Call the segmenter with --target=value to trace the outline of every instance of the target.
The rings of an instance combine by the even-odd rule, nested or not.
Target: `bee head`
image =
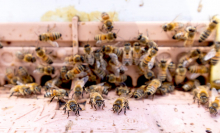
[[[84,62],[84,58],[81,54],[80,58],[81,62]]]
[[[116,33],[113,33],[113,36],[116,40],[117,37]]]
[[[214,19],[213,18],[212,23],[217,24],[218,24],[218,21]]]
[[[27,95],[30,95],[32,93],[29,87],[25,87],[24,89],[24,93]]]
[[[41,86],[39,85],[38,84],[35,88],[36,92],[41,93]]]
[[[142,34],[139,34],[137,38],[137,40],[141,40],[142,36]]]
[[[147,77],[150,78],[154,77],[154,76],[153,72],[149,72],[151,71],[147,72]]]
[[[162,94],[163,95],[167,93],[167,89],[165,87],[161,87],[160,89]]]
[[[84,49],[86,53],[90,53],[91,49],[90,45],[88,44],[87,43],[84,47]]]
[[[173,34],[172,39],[174,39],[175,41],[176,37],[175,34],[174,36]]]
[[[32,57],[31,62],[34,62],[32,63],[36,62],[36,58],[34,57]]]
[[[206,96],[201,96],[200,99],[201,99],[201,103],[203,103],[203,104],[208,102],[208,97]]]
[[[62,37],[62,35],[63,34],[59,33],[59,36]]]
[[[165,32],[167,32],[168,28],[168,25],[166,24],[165,23],[162,27]]]
[[[104,105],[104,100],[97,100],[96,103],[98,105],[99,109],[103,103]]]
[[[19,66],[19,69],[23,69],[23,67],[21,66]]]
[[[106,88],[104,88],[102,93],[106,95],[108,95],[108,89]]]
[[[115,104],[114,104],[112,109],[115,114],[115,112],[118,113],[119,112],[120,106],[121,105]]]
[[[115,81],[115,79],[114,75],[110,75],[106,77],[108,77],[108,80],[110,83]]]
[[[109,26],[106,28],[110,31],[113,31],[111,30],[115,27],[111,26]]]
[[[212,106],[210,107],[209,108],[210,114],[216,113],[217,111],[218,110],[214,107]]]
[[[37,51],[41,50],[41,47],[38,47],[34,50]]]
[[[196,30],[196,28],[195,27],[191,27],[190,29],[189,27],[189,32],[195,32]]]
[[[168,61],[164,60],[161,60],[161,63],[166,63]]]

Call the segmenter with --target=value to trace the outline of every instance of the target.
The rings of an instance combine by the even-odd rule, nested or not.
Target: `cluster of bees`
[[[176,65],[171,59],[158,59],[157,54],[159,49],[157,43],[149,39],[147,35],[140,33],[135,38],[136,41],[132,44],[128,42],[124,44],[123,48],[120,48],[114,45],[104,45],[99,49],[94,49],[88,44],[84,45],[84,55],[80,55],[78,54],[66,57],[64,61],[66,65],[57,70],[52,66],[53,61],[49,54],[48,55],[43,47],[35,47],[36,57],[32,54],[21,51],[16,52],[16,57],[21,61],[32,63],[36,62],[37,59],[42,61],[45,65],[38,66],[33,72],[45,75],[51,75],[55,74],[55,71],[59,71],[59,75],[45,83],[43,87],[35,83],[25,67],[19,67],[16,75],[14,70],[8,68],[6,71],[6,78],[9,83],[15,86],[11,88],[10,97],[15,93],[23,95],[28,95],[34,93],[41,93],[41,89],[44,88],[45,92],[44,97],[51,98],[50,103],[56,96],[59,102],[65,100],[65,105],[63,109],[67,112],[69,118],[69,112],[73,111],[76,115],[80,115],[79,111],[83,110],[78,101],[83,98],[83,92],[89,93],[89,103],[96,111],[98,107],[104,109],[105,105],[104,94],[106,97],[111,89],[116,87],[116,94],[120,96],[113,103],[112,111],[119,114],[124,108],[124,114],[126,114],[126,110],[130,109],[129,104],[129,98],[134,97],[135,99],[139,99],[151,96],[153,97],[155,94],[164,95],[173,91],[174,91],[175,87],[179,87],[186,91],[192,91],[194,96],[193,99],[198,101],[198,104],[208,104],[209,112],[216,115],[220,107],[219,95],[215,88],[211,89],[211,97],[209,96],[210,89],[210,85],[200,85],[200,82],[196,78],[202,74],[209,73],[210,66],[216,65],[219,60],[220,54],[220,44],[216,43],[211,47],[213,47],[207,54],[199,49],[192,50],[182,57]],[[187,26],[183,31],[184,25],[175,21],[163,25],[162,28],[165,32],[174,32],[173,39],[184,41],[184,47],[191,47],[193,44],[195,35],[197,31],[195,26]],[[113,42],[117,37],[117,33],[113,32],[114,28],[112,20],[108,14],[104,12],[101,17],[103,25],[101,31],[106,33],[98,34],[94,38],[97,44],[102,44],[108,42]],[[133,91],[126,85],[127,75],[126,76],[127,66],[134,65],[147,80],[140,87]],[[62,36],[59,32],[49,32],[39,35],[39,41],[45,41],[54,46],[59,47],[58,43],[54,42]],[[205,31],[200,36],[199,42],[204,41],[216,27],[218,21],[214,15]],[[61,89],[62,84],[74,81],[74,87],[69,90]],[[186,78],[186,73],[190,74],[190,79]],[[85,86],[88,83],[93,83],[90,85]],[[67,101],[63,98],[69,97]],[[217,83],[220,81],[214,81]]]

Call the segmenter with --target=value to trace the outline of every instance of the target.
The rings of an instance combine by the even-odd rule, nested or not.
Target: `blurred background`
[[[215,15],[220,13],[220,0],[156,0],[64,0],[6,0],[0,0],[0,22],[29,22],[52,21],[57,21],[66,22],[71,21],[72,17],[76,15],[79,16],[81,21],[99,21],[100,13],[104,11],[108,12],[114,16],[115,21],[172,21],[176,16],[180,14],[178,18],[179,21],[208,21],[211,16]],[[201,12],[197,11],[200,1],[203,6]]]

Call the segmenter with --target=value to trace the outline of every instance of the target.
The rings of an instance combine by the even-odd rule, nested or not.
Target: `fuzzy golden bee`
[[[182,65],[184,64],[178,64],[178,66],[176,70],[175,81],[176,85],[178,85],[184,82],[184,81],[186,77],[187,69]]]
[[[29,74],[26,68],[21,66],[18,68],[18,75],[20,78],[22,82],[26,84],[27,83],[32,83],[33,81],[33,79]]]
[[[15,85],[17,86],[12,87],[10,91],[10,97],[15,93],[22,94],[20,95],[26,96],[24,95],[29,95],[33,92],[29,89],[31,88],[25,85]]]
[[[153,79],[149,84],[146,89],[145,92],[145,94],[149,95],[147,96],[153,95],[154,97],[154,95],[157,90],[161,85],[161,81],[158,79]]]
[[[104,100],[100,93],[96,92],[92,92],[91,94],[90,92],[90,97],[89,104],[91,104],[91,108],[93,108],[94,105],[95,111],[97,110],[96,104],[100,109],[101,105],[103,110],[105,106],[105,104]]]
[[[94,39],[96,42],[96,44],[99,44],[105,42],[111,42],[117,39],[117,34],[113,32],[110,32],[106,33],[95,35]]]
[[[41,88],[42,88],[39,84],[35,83],[27,83],[29,84],[24,84],[29,87],[32,93],[36,94],[37,93],[41,93]]]
[[[79,75],[83,74],[83,72],[88,68],[86,66],[81,64],[78,64],[74,66],[74,68],[68,71],[65,76],[65,79],[70,80],[68,79],[73,79],[77,76],[75,75]]]
[[[122,56],[123,50],[121,50],[117,47],[115,47],[110,45],[106,45],[102,47],[102,52],[107,55],[111,54],[112,53],[116,54],[119,58]]]
[[[145,95],[146,97],[145,93],[147,86],[148,85],[143,85],[140,87],[136,90],[135,90],[133,95],[135,99],[139,99],[144,97]]]
[[[88,76],[81,79],[76,79],[74,86],[75,87],[70,90],[73,91],[73,96],[75,96],[75,98],[79,98],[81,95],[83,98],[83,88],[87,81],[88,81],[89,77]]]
[[[191,66],[187,68],[190,73],[191,73],[190,78],[190,79],[194,79],[201,75],[202,74],[209,73],[210,72],[210,68],[204,65],[199,65],[201,66],[196,65],[192,65],[194,66]]]
[[[37,66],[37,68],[32,72],[34,73],[38,73],[47,75],[51,75],[55,74],[55,68],[52,66],[44,66],[41,65]]]
[[[186,37],[187,38],[184,42],[184,46],[187,47],[192,47],[193,45],[196,32],[196,27],[194,27],[190,26],[186,28],[185,38]]]
[[[111,74],[107,76],[108,78],[108,82],[117,84],[124,83],[127,79],[127,75],[124,74],[122,75],[117,76],[113,74]]]
[[[20,80],[18,76],[15,76],[15,71],[10,68],[6,68],[6,78],[5,76],[6,80],[7,81],[10,83],[8,84],[17,85],[17,81]]]
[[[185,36],[185,32],[181,31],[176,32],[173,36],[172,39],[180,41],[184,41],[187,40],[187,37]]]
[[[187,54],[180,58],[179,62],[181,65],[182,63],[184,67],[185,67],[194,60],[198,58],[201,53],[201,50],[199,49],[194,49],[196,50],[192,50]]]
[[[93,52],[95,58],[94,67],[96,69],[100,69],[105,70],[107,65],[107,63],[103,58],[103,52],[102,54],[101,50],[98,49]]]
[[[104,12],[101,14],[102,21],[103,23],[103,27],[108,31],[112,31],[113,27],[114,29],[113,25],[113,21],[110,17],[108,13]]]
[[[92,52],[92,49],[90,45],[88,44],[84,46],[84,51],[85,55],[84,56],[86,64],[87,63],[92,66],[94,64],[95,58]]]
[[[172,60],[168,65],[168,69],[172,77],[173,75],[174,77],[176,69],[176,65]]]
[[[61,87],[61,86],[63,82],[62,78],[60,77],[56,77],[56,78],[49,80],[45,83],[44,88],[46,91],[50,89],[56,88],[57,87]]]
[[[213,16],[208,26],[205,31],[204,30],[200,36],[199,41],[200,43],[207,39],[212,32],[217,26],[218,24],[218,20],[216,16]]]
[[[140,61],[140,57],[145,53],[145,50],[142,48],[141,47],[139,43],[137,42],[136,41],[133,45],[132,57],[133,59],[133,64],[138,65],[139,65]]]
[[[25,62],[29,62],[32,63],[36,62],[36,58],[31,54],[27,52],[21,51],[17,51],[15,54],[17,58],[17,59],[21,60]]]
[[[48,64],[53,64],[53,61],[50,56],[49,58],[49,55],[47,55],[44,49],[40,47],[38,47],[34,50],[36,51],[36,55],[44,62]]]
[[[39,41],[43,41],[47,42],[53,46],[58,47],[59,47],[59,44],[56,42],[55,41],[63,36],[62,35],[62,34],[58,32],[46,32],[48,33],[43,33],[39,35]]]
[[[121,96],[126,96],[130,93],[130,89],[126,86],[119,86],[121,87],[117,87],[116,90],[116,94],[120,96],[123,95]]]
[[[109,54],[109,55],[111,59],[110,58],[109,64],[111,67],[115,75],[118,76],[121,74],[119,73],[123,73],[128,70],[128,68],[122,64],[119,60],[117,55],[113,53]]]
[[[132,65],[132,51],[133,53],[131,46],[131,44],[130,43],[126,43],[124,46],[122,59],[122,63],[123,65],[128,66]]]
[[[174,91],[175,87],[172,83],[168,82],[164,82],[161,86],[161,87],[158,88],[156,92],[156,94],[163,95],[164,95],[173,91]]]
[[[148,44],[149,38],[145,35],[144,35],[141,33],[139,33],[137,39],[137,40],[140,44],[146,46],[144,45]]]
[[[204,59],[205,61],[210,60],[210,64],[212,65],[216,65],[218,62],[220,58],[220,44],[219,43],[215,43],[212,49],[205,55]]]
[[[167,63],[167,60],[162,59],[159,64],[159,71],[158,76],[157,76],[159,80],[163,82],[164,81],[166,80],[170,82],[172,81],[172,77],[168,69],[169,63],[168,61]]]
[[[194,82],[196,81],[192,80],[188,80],[182,87],[184,91],[189,91],[193,89],[194,87],[195,89],[195,85]]]
[[[82,55],[76,54],[76,55],[65,57],[64,61],[65,63],[70,65],[74,65],[78,63],[83,63],[84,61],[84,57]]]
[[[59,102],[60,99],[63,99],[65,96],[68,97],[68,92],[66,90],[57,88],[58,89],[51,89],[47,91],[44,95],[45,98],[51,98],[50,102],[52,102],[55,97],[57,97]]]
[[[109,87],[108,86],[104,86],[105,83],[100,83],[96,85],[92,85],[88,87],[85,89],[87,93],[90,92],[88,93],[95,92],[99,92],[99,93],[104,95],[108,95],[108,89]]]
[[[113,113],[118,113],[119,116],[119,114],[122,110],[124,107],[124,113],[126,116],[126,109],[129,109],[130,110],[128,99],[124,97],[119,97],[121,98],[117,98],[113,104],[113,105],[112,109]]]
[[[214,88],[212,88],[211,99],[209,103],[209,110],[210,114],[214,114],[216,116],[217,115],[220,108],[220,96],[218,94],[217,90]]]
[[[76,117],[77,115],[80,116],[79,111],[82,111],[82,109],[79,105],[75,100],[71,100],[67,101],[63,109],[65,114],[67,110],[68,117],[67,118],[69,117],[69,111],[73,111],[75,113]]]
[[[200,83],[196,82],[195,83],[196,89],[193,90],[193,96],[194,102],[195,102],[197,98],[198,106],[201,104],[205,104],[208,103],[209,99],[209,92],[210,86],[208,85],[204,85],[202,86],[198,84]]]
[[[172,22],[164,24],[163,26],[162,24],[162,28],[165,32],[170,31],[171,31],[183,28],[184,25],[181,23],[175,21],[178,17],[180,15],[176,16]]]

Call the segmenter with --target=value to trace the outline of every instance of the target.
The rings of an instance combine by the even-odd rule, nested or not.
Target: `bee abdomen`
[[[134,93],[134,98],[137,99],[143,97],[143,93],[144,95],[143,91],[139,90],[136,90]]]
[[[24,58],[24,54],[19,51],[17,51],[16,54],[15,54],[18,59],[23,60]]]
[[[152,95],[156,92],[156,88],[154,86],[148,85],[146,92],[148,95]]]
[[[199,42],[202,42],[207,39],[211,32],[209,30],[205,30],[200,36]]]

